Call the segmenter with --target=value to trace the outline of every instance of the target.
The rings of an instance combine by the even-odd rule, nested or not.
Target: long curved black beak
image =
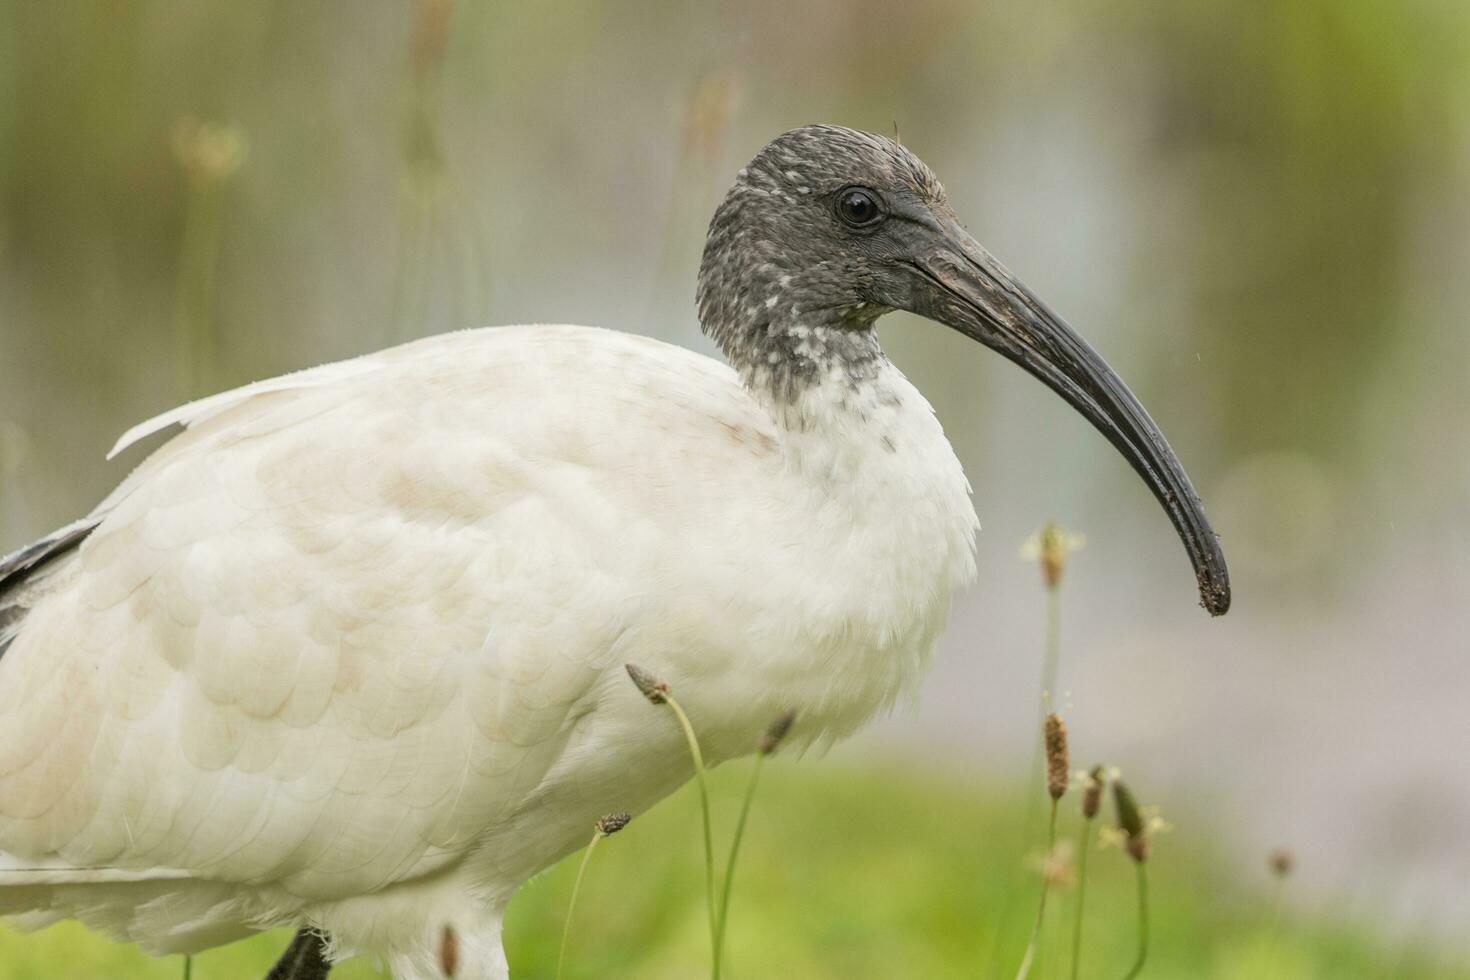
[[[1140,475],[1167,512],[1188,553],[1196,574],[1202,606],[1213,615],[1222,615],[1230,608],[1231,594],[1225,559],[1198,497],[1184,469],[1155,423],[1115,372],[1079,336],[952,219],[922,222],[940,238],[904,262],[916,275],[909,310],[952,327],[1015,362],[1062,397],[1105,435]]]

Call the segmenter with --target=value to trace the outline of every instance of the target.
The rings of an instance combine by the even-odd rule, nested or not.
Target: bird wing
[[[268,884],[316,900],[351,895],[426,873],[463,855],[481,830],[512,811],[544,778],[612,668],[616,643],[646,587],[636,542],[650,542],[698,506],[690,487],[738,486],[731,474],[772,451],[761,417],[725,366],[652,340],[587,328],[521,327],[451,334],[201,402],[161,418],[190,425],[156,452],[100,507],[94,527],[28,603],[0,670],[0,885],[185,877]]]
[[[100,517],[91,515],[63,527],[49,535],[0,559],[0,657],[4,653],[19,631],[19,627],[30,607],[46,591],[45,587],[60,561],[75,550],[100,521]]]

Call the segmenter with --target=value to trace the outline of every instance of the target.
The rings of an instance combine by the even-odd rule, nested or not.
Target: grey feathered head
[[[885,137],[829,125],[811,125],[787,132],[769,143],[741,172],[711,221],[696,293],[701,323],[753,391],[778,403],[792,403],[814,383],[860,384],[878,374],[884,362],[872,324],[883,313],[902,308],[948,325],[1022,366],[1076,408],[1120,450],[1168,512],[1193,562],[1204,607],[1217,615],[1229,609],[1230,591],[1225,561],[1198,498],[1176,456],[1142,406],[1107,364],[1068,326],[961,227],[932,171],[906,148]]]
[[[700,272],[697,300],[704,329],[739,369],[775,367],[783,392],[790,397],[801,384],[833,364],[860,373],[881,355],[868,329],[879,316],[895,307],[906,277],[891,262],[891,236],[877,233],[882,225],[881,209],[930,210],[952,216],[937,177],[919,158],[894,141],[881,136],[830,125],[811,125],[787,132],[769,143],[741,172],[711,221]]]

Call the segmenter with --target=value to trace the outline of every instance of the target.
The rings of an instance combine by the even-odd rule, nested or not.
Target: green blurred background
[[[1053,517],[1088,534],[1066,580],[1062,690],[1080,762],[1107,758],[1172,815],[1179,859],[1234,884],[1180,897],[1181,948],[1204,947],[1211,923],[1252,923],[1267,891],[1262,855],[1277,843],[1299,852],[1287,906],[1319,929],[1351,928],[1374,952],[1352,962],[1308,959],[1293,976],[1410,976],[1395,950],[1420,950],[1449,977],[1470,916],[1470,611],[1470,358],[1465,349],[1470,280],[1470,7],[1461,0],[1279,0],[990,4],[945,0],[784,3],[110,0],[46,3],[0,0],[0,552],[85,512],[141,455],[104,465],[102,456],[126,426],[195,395],[439,331],[488,323],[596,322],[708,350],[691,300],[704,224],[736,169],[776,132],[815,120],[892,132],[934,166],[972,232],[1096,344],[1150,407],[1194,475],[1233,565],[1236,609],[1217,623],[1193,607],[1193,580],[1161,513],[1106,443],[1031,379],[933,324],[894,314],[880,331],[891,355],[933,402],[971,476],[982,524],[979,585],[960,599],[931,682],[913,707],[771,789],[770,812],[804,824],[749,851],[754,881],[776,874],[852,780],[894,813],[932,826],[1014,796],[1030,758],[1044,605],[1036,574],[1016,554],[1022,539]],[[869,955],[878,977],[934,954],[936,916],[954,916],[955,956],[967,935],[966,892],[937,869],[973,866],[977,887],[1018,850],[995,813],[954,848],[912,858],[935,871],[929,893],[882,889],[892,826],[851,857],[889,903],[895,960]],[[598,933],[605,950],[625,941],[650,957],[626,975],[670,976],[698,909],[656,931]],[[521,961],[531,963],[565,882],[555,874],[522,914]],[[620,883],[633,907],[678,893],[650,872]],[[891,777],[919,761],[928,781]]]

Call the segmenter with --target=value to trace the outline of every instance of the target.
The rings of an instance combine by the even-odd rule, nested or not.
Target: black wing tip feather
[[[47,563],[62,556],[80,545],[101,522],[101,516],[90,516],[66,526],[41,539],[0,558],[0,594],[24,580],[28,575]]]
[[[20,624],[28,610],[28,604],[21,601],[24,586],[50,563],[74,551],[102,521],[101,515],[92,515],[66,526],[39,540],[0,558],[0,658],[4,655],[19,631]]]

